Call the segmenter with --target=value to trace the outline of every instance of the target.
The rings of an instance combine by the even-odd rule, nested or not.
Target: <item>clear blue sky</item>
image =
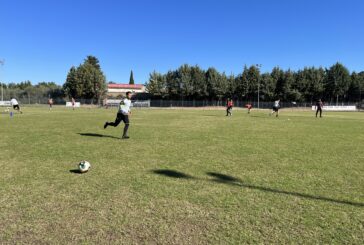
[[[5,58],[5,65],[0,68],[0,80],[7,83],[30,80],[35,83],[42,81],[53,81],[62,85],[70,67],[79,65],[88,54],[98,57],[108,81],[127,82],[132,68],[136,82],[143,83],[147,81],[150,72],[154,70],[165,72],[186,63],[193,65],[197,64],[206,69],[211,66],[227,73],[239,74],[245,64],[249,65],[258,63],[263,65],[262,70],[266,71],[277,65],[285,69],[290,68],[296,70],[305,66],[321,66],[328,67],[339,60],[352,71],[364,71],[364,1],[360,0],[209,0],[185,0],[181,1],[165,0],[137,0],[131,1],[113,0],[0,0],[0,60]]]

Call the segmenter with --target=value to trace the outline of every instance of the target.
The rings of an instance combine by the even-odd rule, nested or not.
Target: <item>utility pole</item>
[[[3,101],[3,84],[1,81],[1,101]],[[0,65],[3,66],[5,62],[4,60],[0,60]]]
[[[258,110],[260,107],[260,68],[263,66],[260,64],[256,64],[256,66],[259,72],[258,83],[258,99],[257,97],[258,101],[257,101],[258,103]]]

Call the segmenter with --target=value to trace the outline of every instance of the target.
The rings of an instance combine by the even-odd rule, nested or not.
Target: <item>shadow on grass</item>
[[[78,170],[80,169],[73,169],[68,171],[71,173],[76,174],[81,174],[83,173]]]
[[[120,139],[120,138],[113,136],[109,135],[105,135],[92,133],[77,133],[82,136],[94,137],[98,137],[103,138],[101,137],[107,138]]]
[[[250,114],[247,116],[255,118],[269,118],[269,116],[267,113],[266,115],[260,114],[253,114],[255,115]]]
[[[206,174],[211,177],[214,177],[210,181],[215,183],[219,183],[234,186],[267,192],[292,196],[314,200],[324,201],[329,202],[354,206],[359,207],[364,207],[364,203],[355,202],[344,200],[335,199],[331,198],[302,193],[297,192],[293,192],[282,190],[261,186],[244,183],[241,179],[228,175],[215,172],[207,172]],[[156,174],[161,175],[168,177],[174,178],[195,179],[199,179],[194,177],[178,171],[166,169],[158,169],[150,171]],[[204,180],[203,178],[199,180]]]
[[[215,178],[210,181],[236,186],[267,192],[282,194],[303,198],[323,201],[335,203],[342,204],[350,205],[360,207],[364,207],[364,203],[352,202],[353,201],[340,200],[326,197],[318,196],[303,193],[284,191],[285,190],[274,189],[269,187],[259,186],[248,184],[243,182],[239,179],[231,176],[213,172],[207,172],[207,176],[208,175]]]
[[[240,182],[241,180],[237,178],[227,175],[219,173],[213,172],[207,172],[206,174],[215,178],[215,182],[217,180],[220,182]]]
[[[165,176],[173,178],[180,178],[189,179],[193,179],[193,177],[184,173],[173,170],[163,169],[156,169],[151,171],[156,174]]]

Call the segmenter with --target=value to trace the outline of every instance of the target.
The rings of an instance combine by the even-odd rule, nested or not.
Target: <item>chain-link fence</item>
[[[138,105],[141,103],[147,102],[148,106],[138,106],[141,107],[157,107],[161,108],[176,107],[226,107],[226,100],[157,100],[153,99],[151,100],[133,100],[134,104]],[[36,96],[31,96],[26,94],[16,98],[21,105],[44,105],[48,104],[48,97]],[[247,104],[251,104],[255,109],[270,109],[273,105],[273,101],[267,102],[259,102],[255,101],[253,102],[241,100],[234,100],[234,107],[240,108],[244,108]],[[308,109],[316,103],[314,102],[294,102],[280,101],[281,108],[304,108]],[[81,103],[81,105],[85,105],[106,106],[106,100],[88,99],[76,99],[76,101]],[[355,105],[359,109],[364,110],[364,103],[351,102],[331,103],[325,102],[324,104],[328,106],[342,106]],[[65,98],[53,98],[53,105],[67,105],[65,104],[71,100]],[[11,97],[10,95],[4,95],[4,101],[10,101]]]
[[[48,102],[49,98],[45,97],[29,96],[22,96],[18,97],[15,97],[20,104],[23,105],[43,105],[48,104]],[[98,101],[97,99],[76,99],[76,101],[81,103],[81,105],[102,105],[102,100]],[[53,105],[65,105],[67,101],[68,102],[71,100],[64,98],[52,98],[53,100]],[[12,97],[5,97],[4,95],[4,101],[10,101]]]
[[[218,100],[178,100],[150,100],[150,107],[222,107],[226,106],[226,101]],[[273,102],[252,102],[240,100],[234,100],[234,107],[244,108],[247,104],[251,104],[255,108],[265,109],[269,109],[273,107]],[[289,102],[281,101],[280,105],[283,108],[311,108],[316,103],[306,102]],[[325,105],[335,105],[342,106],[355,105],[360,106],[360,103],[346,102],[344,103],[338,103],[340,104],[332,103],[325,103]]]

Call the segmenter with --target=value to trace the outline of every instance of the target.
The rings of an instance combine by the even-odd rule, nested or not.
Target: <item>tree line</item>
[[[253,102],[258,100],[258,94],[260,101],[272,101],[278,98],[285,101],[312,102],[320,98],[327,102],[358,102],[363,100],[364,84],[364,72],[350,72],[344,65],[337,63],[328,68],[306,67],[298,71],[284,70],[276,66],[269,72],[260,73],[260,65],[244,66],[242,72],[238,75],[222,73],[212,67],[205,70],[196,65],[192,66],[185,64],[175,70],[171,70],[164,74],[155,71],[151,73],[145,85],[151,98],[160,99],[189,100],[221,100],[230,98]],[[69,70],[65,83],[61,86],[51,82],[42,82],[33,86],[30,81],[18,83],[2,84],[5,90],[4,99],[13,97],[38,103],[46,98],[51,98],[62,101],[72,98],[89,100],[95,103],[106,97],[107,87],[106,78],[101,68],[99,60],[93,56],[87,56],[83,63],[77,67],[73,66]],[[131,71],[129,83],[134,84],[133,72]]]
[[[12,98],[17,98],[24,102],[35,103],[47,103],[47,98],[52,98],[57,102],[61,103],[72,98],[86,100],[89,102],[97,103],[106,95],[106,78],[101,69],[98,58],[91,56],[87,56],[83,63],[76,67],[72,66],[69,71],[65,82],[62,86],[52,82],[42,82],[36,85],[32,85],[31,81],[26,81],[19,83],[2,84],[4,95],[4,99],[10,100]]]
[[[87,56],[83,63],[76,67],[72,66],[69,71],[65,82],[62,86],[58,85],[53,82],[42,82],[36,85],[32,85],[31,81],[26,81],[19,83],[2,84],[4,95],[4,99],[10,100],[12,97],[17,98],[24,102],[35,103],[46,103],[48,98],[53,98],[56,102],[61,103],[72,98],[90,103],[100,103],[100,100],[106,97],[107,87],[106,78],[101,68],[99,60],[94,56]],[[134,84],[133,70],[130,74],[129,84]]]
[[[258,93],[260,101],[271,101],[279,98],[286,101],[309,102],[313,102],[320,98],[328,102],[342,101],[349,102],[356,102],[361,101],[364,90],[364,72],[357,73],[355,72],[350,73],[348,69],[339,62],[328,68],[306,67],[298,71],[294,71],[290,69],[284,70],[278,67],[274,67],[270,72],[261,73],[259,65],[244,66],[242,73],[236,76],[232,74],[228,75],[224,72],[219,72],[215,68],[201,69],[198,65],[192,66],[186,64],[181,66],[175,70],[171,70],[164,74],[155,71],[150,74],[149,80],[146,84],[147,89],[153,98],[166,99],[185,99],[183,100],[199,99],[203,100],[207,99],[220,100],[228,98],[238,99],[248,101],[256,101],[258,98]]]
[[[36,85],[32,85],[31,81],[25,81],[20,83],[16,83],[2,84],[4,100],[9,100],[12,98],[16,98],[22,101],[32,103],[46,103],[47,98],[53,98],[56,100],[63,100],[64,96],[64,92],[62,86],[58,85],[53,82],[41,82]]]

